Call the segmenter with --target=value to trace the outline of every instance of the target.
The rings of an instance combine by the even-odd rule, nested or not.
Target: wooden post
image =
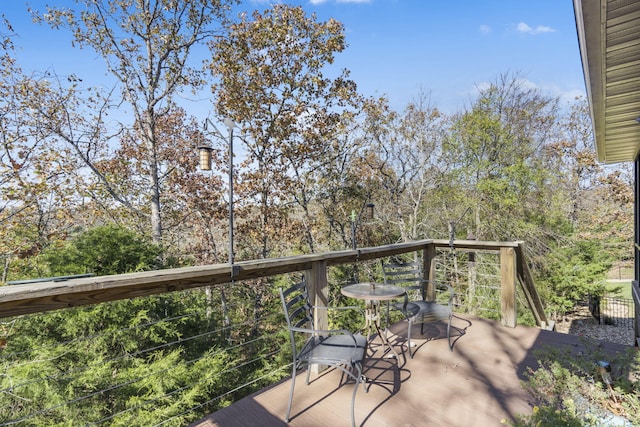
[[[315,306],[328,306],[329,293],[327,277],[327,265],[326,261],[314,261],[311,270],[305,270],[305,278],[311,304]],[[328,329],[328,317],[327,310],[318,310],[314,311],[315,329]]]
[[[473,303],[476,299],[477,270],[476,263],[476,252],[470,250],[468,253],[468,295]],[[467,240],[471,241],[475,240],[475,236],[471,234],[467,236]]]
[[[329,292],[327,276],[327,264],[326,260],[312,262],[311,270],[305,270],[305,278],[310,301],[312,305],[325,307],[329,305]],[[327,310],[320,309],[314,309],[314,328],[320,330],[325,330],[329,329],[328,314]],[[315,364],[310,366],[311,372],[317,374],[328,367]]]
[[[517,260],[517,274],[520,280],[524,294],[530,309],[535,319],[537,326],[543,329],[554,330],[555,327],[554,322],[551,322],[547,319],[542,302],[539,296],[533,280],[533,277],[527,264],[524,253],[523,243],[519,243],[517,247],[515,248]]]
[[[514,249],[509,247],[501,247],[500,252],[501,282],[501,308],[502,312],[501,321],[504,326],[515,327],[517,318],[516,307],[516,259]]]
[[[423,251],[423,278],[427,279],[426,299],[429,301],[435,301],[436,298],[435,293],[435,267],[436,247],[432,244],[428,244]]]

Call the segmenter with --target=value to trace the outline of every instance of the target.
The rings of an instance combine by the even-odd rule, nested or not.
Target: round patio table
[[[387,339],[386,334],[381,331],[380,324],[380,301],[387,301],[395,299],[406,294],[405,289],[400,286],[379,284],[371,282],[366,283],[359,283],[345,286],[341,288],[341,293],[348,297],[366,301],[365,310],[365,329],[367,332],[367,340],[369,340],[371,331],[375,329],[383,344],[383,353],[386,345],[397,359],[398,355]]]

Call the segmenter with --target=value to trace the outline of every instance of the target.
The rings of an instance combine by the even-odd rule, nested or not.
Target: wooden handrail
[[[322,262],[329,266],[356,262],[362,260],[368,260],[421,250],[431,243],[431,239],[411,242],[352,250],[237,262],[233,267],[228,264],[218,264],[106,276],[99,276],[69,280],[62,282],[44,282],[0,287],[0,318],[40,312],[117,300],[155,295],[230,282],[233,274],[233,280],[240,281],[294,272],[311,270],[314,262]]]
[[[522,245],[522,242],[516,241],[517,242],[507,241],[489,241],[467,240],[454,240],[454,245],[455,249],[485,250],[494,251],[498,251],[502,248],[510,247],[513,248],[517,248]],[[437,248],[450,247],[451,244],[450,240],[438,239],[433,239],[432,244]]]
[[[315,298],[320,302],[327,298],[327,266],[353,263],[407,253],[422,251],[427,273],[429,275],[430,259],[434,257],[436,248],[450,247],[450,240],[427,240],[342,251],[238,262],[232,266],[228,264],[218,264],[106,276],[87,277],[58,282],[51,281],[0,287],[0,318],[43,312],[59,309],[161,294],[206,286],[253,279],[296,272],[305,272]],[[469,240],[455,240],[455,249],[501,251],[515,249],[517,274],[537,323],[541,327],[550,327],[525,260],[521,242],[493,242]],[[514,310],[515,304],[515,293],[510,290],[503,297],[503,309],[509,311],[502,314],[508,326],[515,326]]]

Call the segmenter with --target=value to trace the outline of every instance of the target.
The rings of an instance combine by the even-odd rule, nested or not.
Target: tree
[[[78,424],[105,423],[120,425],[154,425],[172,418],[175,425],[185,425],[204,415],[211,406],[202,408],[203,412],[193,412],[194,408],[229,386],[247,380],[242,372],[225,376],[210,374],[226,370],[236,357],[225,351],[216,351],[217,339],[207,328],[211,320],[204,316],[204,292],[188,291],[182,293],[131,299],[49,312],[17,319],[9,344],[10,352],[3,354],[0,390],[12,389],[12,393],[0,393],[0,403],[4,409],[0,415],[0,422],[27,420],[35,425],[62,425],[71,420]],[[118,226],[109,225],[88,230],[74,237],[61,248],[51,249],[42,256],[52,273],[66,275],[75,273],[118,274],[155,268],[160,248],[134,232]],[[202,337],[201,341],[183,338]]]
[[[565,202],[572,225],[578,238],[584,239],[608,241],[623,241],[629,245],[632,236],[633,198],[632,173],[627,165],[604,166],[598,163],[596,156],[592,123],[588,104],[585,98],[577,98],[563,119],[557,140],[547,146],[551,157],[556,160],[555,164],[562,173],[561,189],[566,196]]]
[[[74,182],[68,177],[76,164],[66,156],[67,152],[47,143],[50,134],[40,126],[37,113],[41,105],[45,104],[51,93],[52,89],[46,75],[26,74],[15,61],[13,55],[13,42],[14,36],[11,24],[5,21],[1,37],[0,54],[1,58],[0,73],[0,256],[5,262],[0,281],[6,281],[21,268],[16,262],[11,268],[11,260],[23,260],[36,254],[51,240],[65,235],[77,210],[62,208],[78,198]],[[24,263],[24,269],[36,267],[32,264]]]
[[[433,204],[429,199],[438,187],[443,185],[441,177],[446,164],[442,164],[441,145],[448,119],[430,101],[429,94],[421,91],[405,108],[401,113],[392,112],[384,113],[384,109],[378,109],[376,114],[368,114],[368,132],[364,137],[370,140],[367,149],[369,153],[364,159],[372,174],[380,184],[378,198],[387,202],[381,208],[378,215],[388,224],[392,224],[402,241],[407,241],[431,237],[440,206]]]
[[[493,240],[525,240],[533,245],[542,244],[551,227],[561,226],[564,212],[558,210],[558,195],[554,195],[556,173],[547,160],[545,148],[558,124],[557,99],[544,96],[536,89],[529,86],[517,75],[504,74],[488,87],[481,90],[470,110],[456,116],[443,148],[451,166],[451,178],[459,200],[466,200],[465,204],[449,205],[451,220],[460,217],[465,209],[470,207],[474,214],[465,220],[474,222],[470,230],[478,239]]]
[[[166,253],[171,248],[174,252],[185,251],[196,254],[201,261],[218,262],[220,255],[215,243],[223,238],[226,227],[226,204],[223,199],[224,188],[220,174],[202,174],[197,167],[195,146],[208,142],[209,136],[201,130],[195,118],[191,117],[181,108],[176,107],[156,125],[157,142],[156,157],[158,168],[158,180],[163,193],[164,201],[161,207],[163,222],[163,244]],[[148,188],[147,163],[140,160],[145,158],[144,148],[139,144],[135,133],[125,129],[120,137],[117,149],[98,164],[102,173],[107,176],[111,186],[118,189],[119,193],[127,195],[137,211],[148,213],[148,209],[143,203]],[[132,212],[110,202],[112,198],[98,185],[92,187],[92,199],[100,205],[100,213],[121,224],[126,224],[143,234],[147,230],[139,215],[131,215]],[[214,169],[222,170],[220,150],[216,148],[213,152]],[[185,239],[185,235],[191,235],[192,239]]]
[[[550,245],[543,259],[537,258],[536,282],[546,295],[550,310],[560,316],[573,309],[576,303],[582,301],[589,295],[601,295],[604,291],[604,279],[613,262],[630,257],[632,253],[633,195],[632,174],[624,166],[604,167],[597,162],[594,143],[593,131],[588,105],[585,99],[577,98],[563,118],[554,141],[546,145],[549,168],[559,172],[554,191],[558,205],[562,206],[567,218],[566,232]]]
[[[315,16],[307,17],[301,7],[277,5],[263,13],[254,12],[251,19],[244,14],[240,23],[230,25],[228,37],[211,41],[212,56],[210,67],[213,76],[219,79],[211,88],[218,96],[215,102],[216,112],[222,117],[230,117],[241,127],[247,158],[243,164],[253,169],[244,172],[238,181],[243,216],[242,237],[255,236],[260,257],[270,257],[278,241],[290,242],[293,237],[301,234],[286,216],[288,210],[282,206],[292,201],[302,207],[305,215],[309,214],[308,172],[326,160],[324,156],[342,120],[359,102],[354,81],[349,80],[346,70],[334,78],[324,77],[323,68],[333,62],[334,55],[345,48],[343,25],[333,19],[326,22],[316,22]],[[312,239],[307,239],[312,248]]]
[[[376,172],[367,165],[376,161],[368,158],[370,156],[375,158],[374,150],[368,149],[371,136],[368,121],[368,117],[382,115],[389,110],[386,98],[376,100],[369,99],[364,102],[361,114],[352,116],[343,121],[341,129],[324,153],[326,160],[321,168],[315,169],[313,177],[315,185],[316,204],[322,215],[318,224],[326,224],[325,228],[318,225],[318,234],[323,229],[323,240],[328,243],[324,246],[334,250],[348,248],[353,246],[351,231],[352,221],[363,217],[366,205],[375,201],[374,195],[377,179]],[[362,242],[359,238],[363,227],[356,227],[356,240]]]
[[[162,172],[158,157],[159,125],[175,107],[174,96],[184,90],[196,90],[204,84],[202,72],[188,64],[194,49],[205,40],[218,33],[219,29],[213,26],[225,21],[227,11],[233,0],[155,0],[151,1],[133,0],[75,0],[80,10],[52,7],[42,14],[32,10],[35,19],[46,22],[54,29],[62,27],[71,31],[78,47],[91,47],[104,59],[108,70],[120,86],[120,100],[110,100],[111,94],[102,95],[103,107],[125,103],[131,107],[134,123],[126,125],[140,148],[140,163],[144,164],[148,189],[146,196],[153,240],[161,244],[163,229],[161,211],[162,186],[161,181]],[[64,103],[57,103],[57,110],[50,112],[55,121],[51,129],[75,149],[75,154],[91,169],[114,199],[133,209],[133,204],[113,186],[108,176],[101,172],[94,159],[96,144],[105,143],[110,137],[99,131],[105,117],[101,114],[91,120],[65,121],[66,116],[72,113]]]

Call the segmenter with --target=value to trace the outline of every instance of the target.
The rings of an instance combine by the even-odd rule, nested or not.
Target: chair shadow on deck
[[[387,353],[380,351],[377,351],[366,358],[363,368],[363,373],[367,379],[368,395],[367,399],[377,402],[366,415],[362,422],[363,425],[375,416],[377,410],[382,407],[392,399],[401,390],[401,384],[407,381],[411,378],[411,371],[399,365],[400,361],[393,357],[386,357]],[[373,343],[373,348],[377,347],[379,343]],[[381,342],[378,348],[382,349]]]
[[[367,400],[377,402],[368,412],[362,421],[362,425],[375,418],[377,411],[391,401],[400,391],[402,384],[410,380],[413,375],[411,370],[406,368],[408,361],[407,345],[408,341],[406,321],[401,321],[390,325],[387,329],[387,338],[391,338],[390,343],[399,350],[399,361],[394,357],[389,357],[390,351],[384,347],[380,339],[374,336],[369,345],[370,354],[366,358],[363,368],[363,373],[366,377],[369,390]],[[447,340],[447,321],[424,324],[424,334],[420,333],[422,324],[414,324],[411,332],[413,337],[412,342],[416,344],[414,351],[431,341],[443,338]],[[471,326],[472,322],[454,315],[454,320],[458,321],[456,325],[452,324],[451,331],[452,346],[455,346],[456,342],[465,334],[467,329]]]
[[[413,346],[412,352],[419,351],[423,346],[428,345],[431,341],[443,339],[447,339],[447,321],[439,321],[422,324],[413,324],[411,333]],[[406,322],[401,321],[388,326],[389,337],[395,346],[402,349],[403,367],[407,362],[407,358],[406,354],[408,337],[408,331],[406,326]],[[450,332],[452,349],[457,343],[466,333],[468,328],[472,326],[472,321],[461,317],[454,314]]]
[[[378,402],[366,415],[364,419],[359,420],[358,425],[363,425],[375,415],[376,410],[392,399],[401,390],[401,384],[411,378],[411,371],[398,366],[398,361],[394,358],[385,357],[381,352],[375,352],[366,358],[363,367],[363,374],[366,378],[367,393],[359,398]],[[313,399],[299,404],[291,416],[291,422],[295,423],[298,419],[330,399],[337,393],[344,393],[343,387],[353,387],[358,385],[345,374],[341,372],[339,381],[335,381],[338,372],[337,368],[330,368],[316,375],[312,375],[309,383],[306,387],[315,387],[312,395]],[[328,387],[327,384],[334,384]],[[374,343],[374,347],[378,344]]]
[[[400,360],[389,356],[390,352],[384,346],[380,339],[374,334],[369,344],[369,350],[363,365],[363,374],[366,378],[367,394],[359,396],[361,400],[369,401],[372,405],[367,412],[363,413],[359,410],[361,418],[358,425],[364,425],[376,417],[376,411],[390,403],[395,396],[400,392],[403,383],[407,382],[412,376],[412,371],[406,368],[407,357],[404,351],[400,351]],[[314,399],[298,405],[290,420],[294,422],[298,419],[330,399],[337,393],[345,393],[341,389],[347,384],[349,388],[355,386],[355,382],[342,372],[339,381],[335,381],[337,372],[333,367],[316,375],[312,375],[308,387],[314,387]],[[437,339],[440,334],[446,339],[446,322],[443,326],[444,332],[440,331],[436,322],[430,326],[436,334],[430,339]],[[406,345],[406,336],[407,330],[405,322],[399,322],[398,330],[405,335],[405,341],[393,345]],[[425,337],[430,334],[425,327]],[[414,327],[420,328],[420,324]],[[332,386],[325,386],[332,383]],[[325,378],[331,376],[335,378]]]

